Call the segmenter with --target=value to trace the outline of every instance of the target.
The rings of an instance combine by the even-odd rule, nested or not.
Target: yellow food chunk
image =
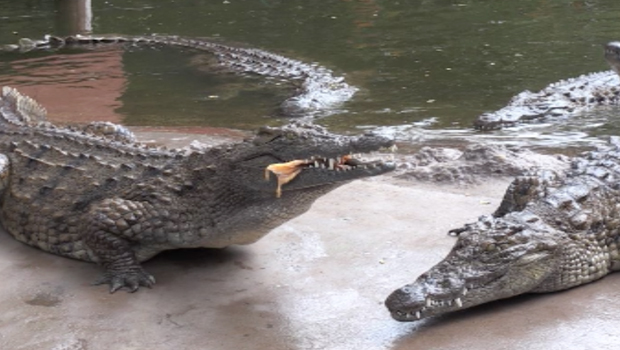
[[[265,179],[269,181],[270,172],[277,176],[277,182],[276,197],[279,198],[281,197],[281,189],[283,185],[289,182],[295,178],[299,173],[302,169],[302,165],[306,165],[308,162],[301,160],[295,160],[285,163],[280,163],[272,164],[266,167],[265,172]]]

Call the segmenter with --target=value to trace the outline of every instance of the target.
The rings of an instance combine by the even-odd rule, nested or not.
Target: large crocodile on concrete
[[[620,42],[611,42],[605,45],[605,58],[613,70],[587,74],[578,77],[560,81],[549,85],[538,92],[524,91],[513,97],[507,106],[496,111],[483,114],[474,122],[474,126],[479,129],[486,130],[497,129],[519,123],[538,121],[568,117],[577,113],[601,106],[616,106],[620,104],[620,79],[618,75],[620,68]]]
[[[483,216],[476,222],[454,231],[460,236],[448,256],[412,283],[394,291],[385,302],[394,319],[401,321],[414,321],[472,307],[477,305],[526,293],[540,293],[564,290],[597,280],[612,272],[620,269],[620,141],[614,138],[609,146],[574,159],[570,169],[559,173],[546,171],[517,178],[508,189],[499,208],[492,216]]]
[[[62,37],[47,35],[41,40],[21,39],[17,44],[5,45],[0,46],[0,50],[7,51],[26,51],[44,49],[54,49],[66,47],[91,47],[99,45],[129,44],[134,45],[163,45],[187,48],[212,54],[217,60],[216,64],[223,69],[241,74],[254,74],[289,83],[294,86],[295,93],[280,105],[280,112],[286,116],[317,116],[331,113],[352,97],[358,89],[346,83],[343,77],[335,76],[331,70],[318,64],[309,64],[259,49],[245,47],[238,45],[224,44],[219,40],[211,38],[193,38],[177,36],[153,35],[144,36],[114,35],[81,35]]]
[[[352,154],[369,152],[393,145],[391,140],[376,135],[346,136],[333,135],[320,126],[298,123],[279,128],[263,128],[253,139],[203,150],[151,148],[134,141],[130,131],[110,123],[96,123],[85,128],[73,128],[56,126],[45,120],[45,108],[11,88],[4,87],[0,95],[0,219],[5,229],[19,241],[54,254],[97,263],[105,269],[104,275],[96,284],[109,284],[112,292],[125,286],[132,292],[142,286],[153,286],[155,279],[141,267],[140,263],[165,250],[198,247],[223,247],[254,242],[284,222],[305,212],[317,198],[351,180],[386,173],[395,167],[390,162],[357,160]]]

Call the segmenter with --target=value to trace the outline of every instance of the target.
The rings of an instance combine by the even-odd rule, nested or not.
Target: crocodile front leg
[[[149,228],[153,226],[148,224],[154,221],[156,212],[149,203],[126,200],[118,198],[104,200],[91,208],[84,238],[84,242],[95,256],[97,261],[105,270],[102,277],[95,281],[94,285],[109,284],[111,293],[125,287],[131,292],[137,291],[140,286],[152,287],[155,283],[155,278],[141,267],[136,254],[136,247],[148,240]]]

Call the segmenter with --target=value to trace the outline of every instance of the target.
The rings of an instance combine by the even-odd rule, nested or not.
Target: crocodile
[[[496,111],[481,114],[474,123],[474,127],[481,130],[499,129],[506,126],[513,126],[519,123],[541,121],[569,117],[578,113],[602,106],[616,106],[620,104],[620,79],[618,75],[620,70],[620,42],[609,42],[604,47],[604,55],[612,70],[587,74],[553,83],[544,88],[538,92],[524,91],[514,96],[506,106]]]
[[[574,158],[567,170],[558,172],[542,170],[518,177],[511,183],[498,209],[491,215],[484,215],[476,221],[450,232],[458,236],[457,241],[447,256],[440,262],[418,277],[415,281],[396,290],[387,297],[385,303],[393,318],[399,321],[416,321],[527,293],[543,293],[565,290],[597,280],[620,268],[620,140],[614,137],[609,144]]]
[[[395,169],[391,161],[365,159],[354,154],[371,152],[394,145],[391,139],[371,134],[347,136],[333,134],[314,124],[294,122],[281,127],[264,127],[253,137],[241,142],[203,149],[173,149],[150,147],[142,144],[124,127],[109,123],[80,127],[58,126],[46,120],[46,110],[35,101],[12,88],[4,87],[0,96],[0,220],[7,232],[19,241],[57,255],[98,263],[105,272],[94,284],[109,284],[111,293],[123,287],[133,292],[141,286],[151,287],[156,280],[139,264],[162,251],[181,248],[207,247],[220,248],[232,245],[253,243],[281,224],[305,212],[317,198],[352,180],[382,174]]]
[[[266,77],[281,82],[287,82],[295,86],[293,95],[281,103],[278,112],[284,116],[297,117],[314,117],[328,115],[337,111],[342,104],[352,98],[358,89],[346,83],[343,77],[336,76],[332,70],[317,64],[310,64],[259,49],[244,47],[240,45],[224,44],[215,38],[197,38],[167,35],[150,35],[142,36],[120,35],[80,35],[61,37],[46,34],[42,40],[34,40],[26,38],[20,39],[18,43],[0,46],[1,51],[11,51],[51,50],[69,47],[89,47],[120,44],[131,45],[162,45],[190,49],[212,54],[216,60],[216,64],[223,70],[241,74],[252,74]]]
[[[492,144],[478,144],[474,143],[462,149],[447,147],[435,147],[425,146],[413,154],[399,154],[396,159],[398,164],[394,177],[400,179],[413,179],[423,182],[441,183],[465,186],[482,183],[493,177],[513,177],[524,174],[532,169],[538,169],[543,168],[549,170],[561,171],[568,167],[569,157],[561,155],[551,155],[541,154],[524,148]]]

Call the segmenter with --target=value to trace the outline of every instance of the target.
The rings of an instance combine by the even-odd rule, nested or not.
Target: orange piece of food
[[[281,197],[281,190],[282,186],[286,184],[295,178],[301,171],[303,169],[302,166],[307,164],[307,162],[302,160],[295,160],[285,163],[280,163],[272,164],[266,167],[265,172],[265,179],[269,181],[270,172],[277,176],[277,182],[276,197],[279,198]]]

